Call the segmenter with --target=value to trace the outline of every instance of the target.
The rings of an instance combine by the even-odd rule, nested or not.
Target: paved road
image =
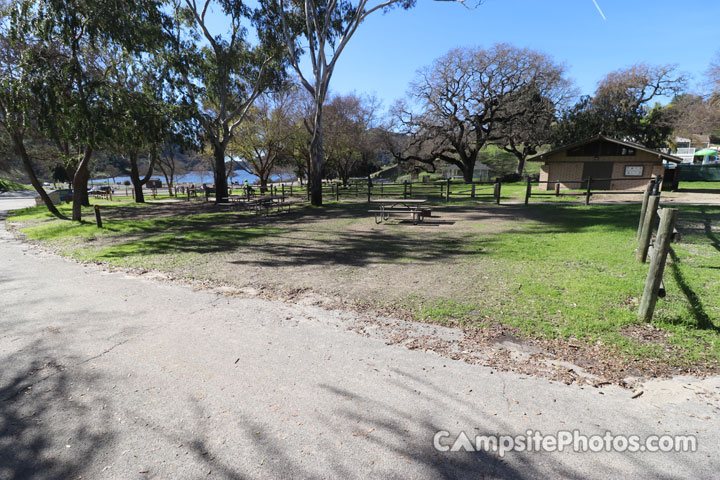
[[[396,346],[347,331],[347,314],[254,299],[237,299],[84,266],[37,251],[0,228],[0,479],[117,478],[532,478],[537,476],[603,478],[710,478],[718,472],[718,379],[659,382],[646,385],[644,395],[633,400],[626,389],[568,386],[498,371]],[[694,434],[700,447],[696,453],[509,453],[503,458],[488,452],[437,452],[432,445],[435,431],[520,435],[531,429],[546,433],[577,429],[583,434]],[[0,209],[20,206],[24,200],[1,199]]]

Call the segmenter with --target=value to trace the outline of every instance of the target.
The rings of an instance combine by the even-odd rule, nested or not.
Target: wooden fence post
[[[446,202],[448,202],[450,201],[450,197],[451,191],[450,193],[451,187],[450,188],[451,180],[449,177],[447,180],[446,200]]]
[[[662,175],[658,175],[655,180],[655,184],[653,194],[656,195],[660,195],[661,191],[661,187],[663,180],[663,179]]]
[[[592,181],[592,177],[588,177],[587,182],[587,187],[585,204],[588,205],[590,204],[591,190]]]
[[[525,199],[525,205],[528,205],[530,197],[531,197],[531,189],[532,187],[530,178],[528,178],[527,181]]]
[[[407,180],[404,180],[403,184],[404,188],[403,197],[405,199],[407,199]]]
[[[471,185],[471,198],[475,198],[475,192],[476,188],[474,183],[472,184]]]
[[[558,197],[560,196],[560,185],[559,181],[556,181],[554,188],[555,196]]]
[[[368,179],[367,196],[367,201],[370,202],[371,196],[371,191],[372,185],[370,181],[370,177],[368,175]]]
[[[336,201],[339,201],[340,199],[340,184],[335,184],[335,191]]]
[[[285,185],[284,182],[281,186],[281,196],[285,197]]]
[[[412,192],[412,187],[413,185],[411,181],[409,184],[408,193],[408,195],[411,199],[413,195]]]
[[[645,215],[642,233],[639,241],[636,259],[645,264],[652,234],[654,220],[658,206],[660,197],[656,195],[651,195],[648,200],[647,209]]]
[[[641,210],[637,233],[637,241],[639,241],[642,233],[646,211],[648,203],[649,198],[654,188],[654,179],[648,185],[644,193]]]
[[[500,205],[501,197],[501,180],[498,178],[495,185],[495,190],[496,204]]]
[[[646,281],[638,312],[638,318],[645,322],[651,321],[658,296],[659,288],[661,283],[666,262],[667,255],[669,251],[671,239],[677,215],[677,209],[667,208],[663,208],[661,216],[661,220]],[[659,198],[655,196],[652,198]]]
[[[98,205],[96,205],[95,204],[94,209],[96,220],[97,226],[98,228],[102,228],[102,221],[100,211],[100,209]]]

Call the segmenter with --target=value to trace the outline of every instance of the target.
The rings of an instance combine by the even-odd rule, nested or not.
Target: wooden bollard
[[[585,204],[588,205],[590,204],[591,191],[592,179],[591,177],[588,177],[587,182],[586,199]]]
[[[560,193],[560,184],[557,180],[554,186],[554,192],[556,197],[559,197]]]
[[[451,189],[451,180],[449,177],[447,180],[446,198],[446,202],[448,202],[450,201]]]
[[[638,249],[636,259],[641,262],[645,263],[647,256],[653,228],[654,218],[656,214],[660,197],[655,195],[649,197],[646,211],[642,231],[638,245]]]
[[[98,205],[96,205],[95,204],[94,209],[96,220],[97,226],[98,228],[102,228],[102,221],[100,211],[100,209]]]
[[[476,187],[474,183],[472,184],[471,185],[471,198],[475,198],[475,193]]]
[[[654,179],[648,185],[644,194],[642,204],[640,217],[637,234],[637,240],[639,241],[642,232],[648,201],[649,198],[654,188]]]
[[[525,205],[528,205],[530,197],[531,197],[531,189],[532,187],[530,178],[528,178],[527,181],[526,191],[525,198]]]
[[[660,224],[656,241],[638,312],[638,318],[645,322],[651,321],[657,301],[659,290],[663,275],[667,257],[670,247],[670,243],[677,215],[677,209],[665,208],[662,212]],[[658,198],[656,195],[652,198]]]
[[[500,205],[501,197],[501,181],[498,179],[495,185],[495,192],[496,204]]]

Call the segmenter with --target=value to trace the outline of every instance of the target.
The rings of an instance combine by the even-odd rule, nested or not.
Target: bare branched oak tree
[[[549,126],[554,118],[555,109],[574,94],[570,83],[564,76],[564,67],[555,63],[545,54],[525,48],[519,48],[506,44],[498,44],[488,49],[478,48],[454,49],[419,72],[410,87],[410,100],[398,102],[392,109],[396,130],[407,137],[401,148],[392,151],[398,160],[426,164],[433,171],[438,160],[457,166],[461,171],[466,182],[471,182],[479,152],[489,144],[498,144],[518,156],[518,171],[522,171],[525,158],[538,146],[546,142]]]
[[[330,81],[339,57],[362,22],[371,14],[395,8],[409,9],[415,5],[416,0],[381,0],[377,2],[366,0],[262,0],[262,17],[275,28],[282,31],[289,54],[291,64],[298,76],[302,85],[310,92],[314,100],[314,109],[312,121],[311,154],[312,160],[311,201],[314,206],[322,205],[323,147],[322,115],[329,88]],[[312,75],[306,75],[300,67],[302,54],[307,54],[311,65]]]

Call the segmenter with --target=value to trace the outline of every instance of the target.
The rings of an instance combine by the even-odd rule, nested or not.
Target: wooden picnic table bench
[[[424,199],[371,199],[369,203],[379,205],[379,209],[372,209],[368,212],[374,214],[376,225],[388,220],[391,214],[396,213],[410,214],[414,224],[421,222],[427,217],[431,217],[431,209],[422,205],[427,201]]]
[[[247,200],[247,205],[257,213],[263,213],[268,214],[273,207],[279,212],[283,211],[284,208],[289,208],[289,205],[285,203],[287,196],[263,196]]]

